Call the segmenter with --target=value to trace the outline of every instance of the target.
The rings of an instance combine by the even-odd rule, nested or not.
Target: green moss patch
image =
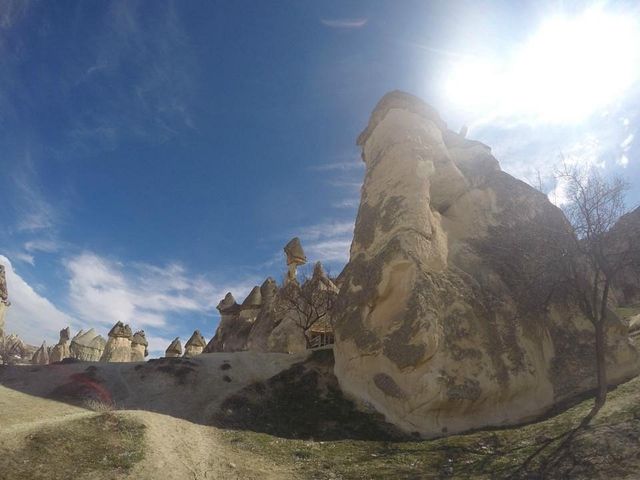
[[[19,450],[12,452],[0,452],[0,478],[19,480],[55,479],[74,478],[80,475],[87,475],[92,478],[91,474],[109,473],[114,479],[117,475],[126,473],[144,457],[144,425],[132,419],[112,413],[105,413],[44,428],[28,435],[24,444]]]

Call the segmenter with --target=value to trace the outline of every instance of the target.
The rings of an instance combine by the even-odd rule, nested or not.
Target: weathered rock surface
[[[100,360],[107,343],[103,337],[97,333],[94,329],[91,329],[86,332],[80,331],[72,338],[70,345],[71,356],[79,360],[96,362]]]
[[[288,270],[285,283],[293,282],[297,282],[297,268],[302,265],[306,264],[307,260],[306,256],[302,248],[299,237],[295,237],[290,240],[284,248],[285,255],[286,255]]]
[[[129,362],[132,354],[132,332],[130,327],[119,321],[112,328],[108,334],[108,339],[102,355],[100,359],[101,362]]]
[[[232,352],[245,350],[248,337],[253,324],[252,320],[241,316],[241,306],[237,304],[232,294],[229,292],[222,301],[218,304],[217,308],[220,313],[221,319],[215,334],[205,349],[205,353],[218,352]]]
[[[561,211],[552,205],[544,195],[500,170],[499,164],[486,146],[449,131],[434,109],[417,98],[401,92],[391,92],[379,102],[358,141],[367,168],[349,262],[340,277],[342,285],[336,310],[335,371],[344,392],[383,413],[389,421],[407,431],[431,437],[492,425],[514,424],[538,417],[555,404],[595,386],[593,329],[555,281],[564,275],[563,249],[571,248],[572,233]],[[608,332],[608,376],[613,384],[639,373],[638,353],[630,343],[624,325],[613,317]]]
[[[278,290],[277,284],[273,278],[269,277],[265,281],[260,287],[262,302],[262,306],[250,331],[246,345],[246,350],[265,352],[269,351],[268,344],[268,337],[277,325],[278,318],[274,310],[274,304]]]
[[[49,349],[44,341],[41,346],[35,351],[31,360],[31,363],[35,365],[45,365],[49,364]]]
[[[611,244],[612,251],[627,252],[624,262],[624,266],[614,279],[613,286],[613,291],[618,303],[622,305],[635,305],[640,304],[640,206],[633,211],[621,217],[612,230],[611,235],[612,239]]]
[[[130,361],[137,362],[144,361],[145,357],[148,356],[148,342],[144,331],[140,330],[135,333],[132,337],[131,342],[131,354]]]
[[[192,335],[186,343],[185,346],[184,357],[193,357],[201,354],[208,343],[202,335],[199,330],[195,330]]]
[[[182,346],[179,337],[176,337],[171,343],[165,352],[165,357],[180,357],[182,354]]]
[[[50,363],[58,362],[66,358],[70,358],[72,356],[70,348],[71,341],[70,338],[70,331],[68,326],[60,331],[60,335],[58,343],[52,347],[50,355]]]

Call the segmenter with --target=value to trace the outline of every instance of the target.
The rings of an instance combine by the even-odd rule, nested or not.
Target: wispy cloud
[[[310,167],[310,170],[315,171],[343,171],[364,170],[364,162],[357,160],[350,160],[346,161],[331,163],[321,164]]]
[[[363,27],[367,24],[368,20],[367,18],[344,18],[324,19],[324,18],[320,20],[321,24],[325,26],[330,28],[343,29],[358,29]]]
[[[65,265],[69,275],[69,298],[71,306],[78,316],[88,322],[96,322],[111,325],[118,321],[141,326],[164,327],[167,322],[167,315],[173,312],[210,311],[215,307],[215,287],[200,277],[190,278],[180,265],[169,265],[163,268],[149,265],[137,264],[126,270],[123,264],[99,256],[90,252],[85,252],[66,261]]]
[[[39,344],[45,338],[49,343],[58,341],[59,330],[68,326],[79,328],[84,325],[73,317],[61,311],[48,299],[39,294],[17,273],[7,256],[0,255],[0,263],[5,265],[8,293],[12,305],[8,308],[6,330],[10,333],[16,333],[27,342],[33,344]]]
[[[354,225],[353,221],[327,221],[315,224],[301,227],[294,230],[301,239],[305,252],[308,258],[311,262],[320,261],[324,263],[343,264],[347,262],[349,257],[349,249],[352,241]]]

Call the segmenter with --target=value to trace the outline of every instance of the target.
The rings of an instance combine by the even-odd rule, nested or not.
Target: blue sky
[[[36,2],[0,0],[0,231],[0,260],[7,265],[11,301],[7,328],[33,343],[56,341],[58,330],[70,323],[72,330],[93,326],[105,333],[117,319],[146,330],[156,354],[176,335],[186,339],[196,327],[210,339],[219,320],[214,305],[230,289],[239,301],[268,275],[280,280],[285,270],[282,247],[294,234],[300,236],[311,261],[322,260],[335,275],[346,262],[364,169],[355,142],[377,100],[388,90],[401,89],[415,93],[436,106],[452,128],[469,125],[469,136],[489,144],[505,170],[528,181],[540,170],[554,199],[561,198],[561,188],[550,177],[561,153],[572,161],[593,165],[609,174],[623,175],[633,184],[640,174],[636,137],[640,99],[634,42],[640,14],[633,2],[597,3],[574,2],[280,1],[189,1]],[[555,33],[579,39],[584,25],[593,39],[612,39],[599,61],[569,67],[549,64],[545,41]],[[560,15],[562,22],[540,39],[539,31]],[[640,202],[640,181],[629,194],[630,205]],[[567,46],[569,57],[580,57],[583,44]],[[584,14],[597,9],[596,26]]]

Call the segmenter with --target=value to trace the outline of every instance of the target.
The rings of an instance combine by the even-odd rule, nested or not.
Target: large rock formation
[[[174,357],[180,357],[182,354],[182,346],[179,337],[176,337],[170,344],[166,350],[165,353],[165,357],[173,358]]]
[[[265,352],[269,351],[268,342],[271,333],[277,325],[279,319],[275,312],[274,305],[278,292],[277,284],[273,278],[269,277],[263,283],[260,288],[262,302],[262,306],[250,331],[246,344],[246,349],[248,350]]]
[[[60,331],[59,341],[56,345],[52,347],[49,360],[52,363],[61,361],[66,358],[70,358],[72,356],[70,348],[70,330],[68,326]]]
[[[205,353],[214,352],[232,352],[245,350],[247,339],[252,326],[252,322],[240,316],[241,306],[237,304],[232,294],[228,292],[223,300],[221,300],[217,306],[221,319],[215,334],[205,349]]]
[[[411,95],[393,91],[379,102],[358,141],[367,168],[349,261],[341,277],[336,320],[335,371],[344,392],[383,413],[388,420],[407,431],[430,437],[491,425],[513,424],[533,419],[561,401],[595,387],[594,329],[573,304],[560,280],[567,278],[565,254],[572,246],[572,232],[562,213],[541,193],[501,171],[488,147],[449,131],[434,109]],[[608,330],[608,373],[611,383],[620,382],[639,372],[638,356],[620,320],[612,316]]]
[[[614,280],[613,291],[618,303],[622,305],[636,305],[640,304],[640,206],[633,211],[621,217],[610,233],[611,240],[610,247],[613,252],[624,252],[624,258],[619,260],[624,266],[617,274]]]
[[[138,362],[143,361],[148,354],[148,342],[144,331],[140,330],[135,333],[132,337],[131,342],[131,354],[130,361],[134,362]]]
[[[100,359],[101,362],[129,362],[131,358],[132,332],[130,326],[118,321],[108,333],[108,340],[104,348],[103,354]]]
[[[35,352],[32,357],[31,363],[35,365],[45,365],[49,364],[49,349],[44,341],[41,346]]]
[[[185,346],[184,357],[193,357],[198,355],[202,353],[207,344],[206,340],[201,334],[199,330],[195,330],[192,335],[186,343]]]
[[[81,329],[71,341],[70,348],[72,357],[81,361],[89,361],[96,362],[100,360],[104,351],[107,342],[105,340],[102,336],[97,333],[93,328],[84,333]]]

